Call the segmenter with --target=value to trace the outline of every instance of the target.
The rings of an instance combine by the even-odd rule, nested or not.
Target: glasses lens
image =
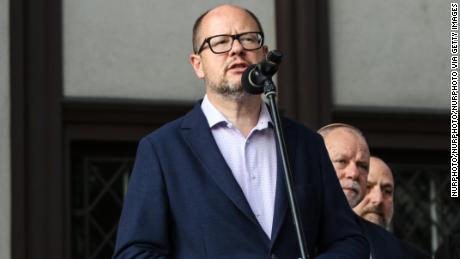
[[[209,43],[210,47],[213,52],[219,53],[226,52],[230,50],[232,46],[232,36],[222,35],[221,36],[217,36],[212,38],[210,38]]]
[[[243,34],[239,37],[239,41],[245,50],[254,50],[260,48],[262,45],[262,35],[259,33],[253,32],[248,33]]]

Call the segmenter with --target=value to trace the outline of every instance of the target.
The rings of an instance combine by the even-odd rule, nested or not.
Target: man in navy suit
[[[295,230],[288,205],[287,196],[270,114],[260,97],[244,93],[240,82],[243,71],[250,65],[262,61],[267,52],[267,47],[263,45],[264,36],[262,28],[256,16],[248,10],[232,5],[222,5],[210,10],[198,18],[193,28],[193,45],[194,53],[190,55],[190,61],[197,76],[206,83],[206,95],[187,115],[162,127],[144,138],[140,142],[120,221],[114,258],[253,259],[296,259],[300,257]],[[355,221],[335,175],[322,139],[319,135],[290,120],[283,119],[284,131],[293,171],[295,193],[298,201],[309,254],[318,258],[366,258],[369,252],[368,244]]]
[[[363,199],[367,191],[367,181],[369,169],[370,157],[369,149],[366,141],[360,130],[350,125],[341,123],[334,123],[321,128],[318,132],[323,136],[329,155],[342,188],[347,198],[349,204],[354,210],[360,207]],[[400,241],[384,228],[358,216],[354,217],[362,229],[368,240],[370,245],[370,257],[373,259],[380,259],[391,258],[393,259],[404,258]]]

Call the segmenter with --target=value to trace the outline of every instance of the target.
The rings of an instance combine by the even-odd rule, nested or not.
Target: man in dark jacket
[[[205,13],[197,19],[193,31],[193,51],[189,59],[196,74],[205,83],[206,95],[188,114],[162,127],[141,140],[138,149],[120,220],[114,258],[237,259],[284,259],[299,258],[300,253],[296,240],[296,233],[288,204],[282,168],[279,162],[272,120],[269,113],[260,96],[246,94],[241,87],[241,77],[246,68],[263,60],[268,50],[264,44],[264,33],[256,16],[246,9],[232,5],[221,5]],[[298,123],[283,119],[287,147],[293,169],[294,186],[310,255],[325,259],[344,258],[355,259],[366,258],[369,250],[368,244],[353,218],[354,214],[347,204],[334,172],[321,137]]]
[[[356,206],[353,209],[359,216],[383,227],[389,229],[393,214],[394,206],[393,202],[395,185],[394,182],[393,174],[389,166],[381,159],[377,157],[371,156],[370,161],[369,173],[367,179],[367,193],[361,202]],[[406,241],[401,241],[405,259],[431,259],[430,255],[426,252]]]

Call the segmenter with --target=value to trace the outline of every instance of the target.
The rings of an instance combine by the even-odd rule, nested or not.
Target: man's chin
[[[229,97],[236,96],[241,96],[243,92],[243,89],[240,81],[236,81],[234,80],[230,83],[229,80],[223,80],[215,84],[210,82],[206,82],[207,87],[208,87],[214,92],[220,95]]]
[[[355,207],[360,201],[360,198],[357,192],[347,189],[343,189],[344,192],[348,202],[351,208]]]
[[[225,83],[232,86],[233,87],[240,86],[241,88],[241,83],[242,73],[228,73],[224,78],[224,83]]]
[[[347,197],[352,197],[356,199],[361,196],[361,194],[359,190],[351,188],[343,188],[342,186],[342,189]]]
[[[379,225],[383,227],[385,227],[385,223],[384,218],[380,215],[376,213],[367,213],[362,217],[369,221],[375,224]]]
[[[224,96],[231,97],[241,97],[244,93],[243,89],[241,86],[237,87],[237,86],[234,87],[228,86],[224,87],[221,87],[217,89],[217,92],[222,95]]]

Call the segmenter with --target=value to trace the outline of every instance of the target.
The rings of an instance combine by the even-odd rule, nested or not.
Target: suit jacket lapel
[[[272,230],[272,245],[274,244],[282,226],[285,219],[286,212],[289,208],[289,204],[286,185],[285,180],[284,171],[279,148],[277,147],[278,158],[277,161],[277,179],[275,201],[275,210],[273,223]],[[287,148],[288,156],[290,161],[291,169],[294,175],[295,170],[294,165],[296,141],[296,137],[295,133],[290,126],[290,122],[286,120],[282,120],[284,128],[284,135]]]
[[[263,232],[242,191],[221,153],[213,137],[206,119],[201,109],[200,102],[193,109],[190,113],[185,116],[181,129],[182,131],[182,135],[187,143],[188,143],[194,154],[206,169],[206,171],[225,194],[238,208],[241,212],[253,222],[260,227],[261,231]]]

